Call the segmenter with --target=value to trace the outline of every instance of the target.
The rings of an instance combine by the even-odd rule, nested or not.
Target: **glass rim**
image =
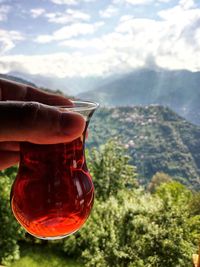
[[[70,106],[72,105],[59,105],[55,106],[55,107],[63,109],[66,109],[70,111],[90,111],[95,110],[99,107],[99,103],[91,101],[83,100],[74,100],[70,99],[70,100],[74,105]]]

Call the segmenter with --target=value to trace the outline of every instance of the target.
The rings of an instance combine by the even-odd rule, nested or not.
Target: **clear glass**
[[[67,112],[65,111],[76,112],[82,114],[86,121],[86,126],[83,135],[71,142],[49,145],[39,145],[26,142],[22,143],[20,149],[20,163],[18,173],[11,190],[11,205],[14,216],[27,232],[36,237],[43,239],[57,239],[65,237],[75,232],[80,229],[87,219],[92,209],[94,197],[94,188],[91,177],[87,168],[84,150],[85,144],[85,136],[90,119],[98,105],[97,103],[82,101],[73,101],[74,105],[70,106],[58,107],[60,111]]]

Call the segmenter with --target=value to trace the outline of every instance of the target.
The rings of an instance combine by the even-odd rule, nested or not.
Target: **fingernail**
[[[69,112],[64,112],[62,113],[61,114],[61,122],[60,120],[61,126],[61,130],[63,134],[69,136],[74,137],[72,138],[78,137],[83,133],[85,126],[85,120],[83,116],[81,114]]]

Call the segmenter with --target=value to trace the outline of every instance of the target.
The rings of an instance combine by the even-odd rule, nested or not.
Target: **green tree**
[[[192,196],[191,201],[189,203],[189,207],[191,215],[200,215],[200,192],[194,192]]]
[[[113,195],[115,195],[121,190],[126,188],[130,188],[135,187],[137,183],[136,180],[136,176],[137,176],[135,167],[129,164],[130,158],[126,153],[125,148],[120,144],[118,140],[109,140],[106,144],[101,146],[99,150],[95,148],[90,151],[87,155],[88,159],[88,167],[92,176],[95,187],[96,197],[99,199],[105,200],[106,199]]]
[[[168,174],[161,172],[157,172],[152,178],[150,182],[147,187],[147,190],[152,193],[156,191],[156,188],[160,186],[161,184],[170,182],[172,180],[172,176],[171,178]]]
[[[188,205],[189,206],[190,220],[190,225],[192,229],[192,233],[194,241],[196,241],[196,243],[200,242],[200,193],[198,192],[193,192],[193,193]]]
[[[117,146],[113,142],[109,142],[99,151],[94,149],[89,164],[97,189],[97,198],[91,215],[84,227],[76,234],[62,241],[62,249],[69,255],[74,255],[83,259],[86,267],[107,267],[111,266],[122,267],[180,267],[191,266],[191,256],[195,249],[195,241],[194,237],[200,228],[200,220],[192,221],[189,211],[188,204],[191,197],[191,192],[178,182],[168,182],[157,187],[155,194],[150,194],[143,189],[127,186],[130,180],[133,181],[133,168],[130,173],[128,166],[120,173],[126,162],[123,150]]]
[[[197,225],[191,225],[189,219],[189,215],[185,206],[172,205],[171,208],[166,209],[166,203],[157,195],[152,196],[139,189],[134,189],[132,191],[121,193],[119,198],[112,196],[105,201],[96,201],[94,209],[90,218],[86,224],[78,234],[70,237],[64,241],[63,248],[67,254],[75,254],[83,259],[88,267],[100,266],[105,267],[113,266],[120,267],[172,267],[180,267],[191,266],[191,256],[195,249],[191,232],[193,226],[197,229]]]
[[[188,204],[190,201],[192,197],[192,192],[189,190],[183,185],[178,182],[174,181],[169,182],[164,184],[161,184],[160,187],[157,188],[156,193],[162,200],[166,207],[166,209],[169,205],[169,209],[171,206],[175,206],[179,208],[185,207],[187,210],[188,212]]]

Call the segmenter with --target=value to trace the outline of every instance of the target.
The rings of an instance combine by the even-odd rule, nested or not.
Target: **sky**
[[[200,1],[188,0],[63,0],[0,0],[0,73],[18,72],[26,74],[60,78],[69,77],[86,77],[95,76],[99,77],[131,71],[138,68],[146,67],[153,68],[157,67],[169,69],[186,69],[192,71],[200,71]]]

